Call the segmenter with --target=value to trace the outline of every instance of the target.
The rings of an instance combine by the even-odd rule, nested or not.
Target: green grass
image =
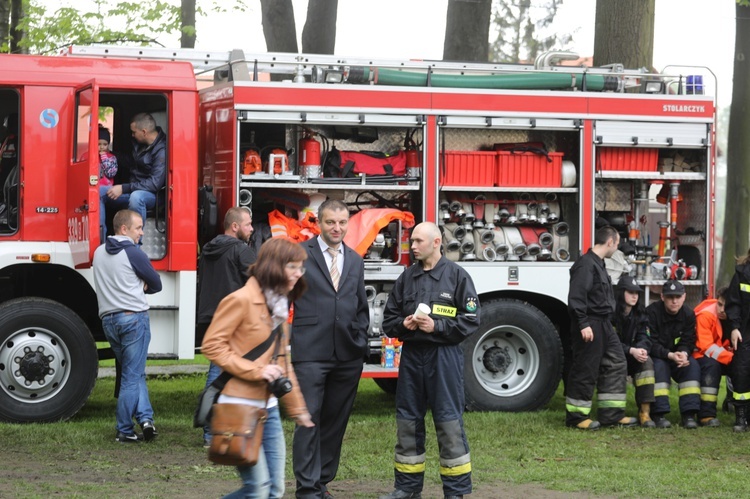
[[[564,402],[560,389],[547,409],[532,413],[466,413],[465,425],[471,448],[474,481],[477,494],[516,484],[529,484],[566,493],[634,497],[735,497],[750,470],[750,434],[733,434],[731,414],[720,414],[722,427],[688,431],[678,427],[677,400],[673,397],[672,430],[604,429],[594,433],[564,428]],[[195,400],[205,381],[203,374],[149,378],[149,387],[161,436],[155,445],[114,445],[114,379],[99,379],[89,403],[69,422],[43,425],[0,425],[0,440],[4,449],[4,463],[0,470],[0,497],[47,497],[54,494],[69,497],[184,497],[217,496],[232,490],[237,481],[232,468],[210,466],[200,445],[200,431],[192,428],[191,421]],[[395,440],[394,399],[369,380],[362,380],[343,448],[338,480],[387,484],[386,492],[392,481],[392,463]],[[426,483],[439,484],[437,448],[433,425],[428,422]],[[287,480],[291,480],[291,421],[284,421],[288,450]],[[629,414],[634,414],[631,390]]]

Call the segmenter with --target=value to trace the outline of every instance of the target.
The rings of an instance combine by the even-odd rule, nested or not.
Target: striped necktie
[[[337,258],[339,253],[337,249],[331,248],[329,247],[327,250],[332,257],[332,261],[330,269],[330,275],[334,288],[337,292],[340,278],[340,275],[337,263]]]

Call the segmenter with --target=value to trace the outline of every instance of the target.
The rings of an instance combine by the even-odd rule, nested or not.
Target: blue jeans
[[[106,238],[106,206],[108,198],[106,194],[112,186],[99,185],[100,205],[100,244],[105,242]]]
[[[264,426],[261,452],[258,461],[255,466],[250,467],[244,466],[237,467],[243,486],[239,489],[225,496],[224,499],[238,499],[242,498],[251,499],[279,499],[283,497],[285,489],[285,461],[286,449],[278,405],[268,409],[268,418]]]
[[[105,334],[121,367],[121,379],[116,411],[116,430],[125,434],[134,434],[133,417],[140,424],[154,419],[153,411],[149,398],[145,375],[145,369],[149,343],[151,337],[148,311],[142,312],[120,312],[104,316],[102,322]]]
[[[123,194],[114,200],[108,199],[107,204],[116,210],[124,209],[126,208],[139,213],[145,225],[147,210],[155,207],[156,199],[156,194],[151,192],[141,190],[137,190],[127,194]]]
[[[222,372],[220,367],[211,362],[208,370],[206,382],[205,387],[207,387],[213,383],[213,382]],[[210,424],[205,426],[203,435],[204,437],[204,441],[211,438],[210,431]]]

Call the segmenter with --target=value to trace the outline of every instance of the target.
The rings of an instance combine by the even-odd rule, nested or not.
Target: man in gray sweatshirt
[[[95,250],[93,261],[93,271],[100,316],[105,334],[121,367],[120,388],[116,412],[116,441],[123,443],[136,443],[143,438],[148,441],[154,440],[157,434],[154,424],[153,410],[149,399],[145,376],[146,359],[151,335],[146,294],[161,292],[162,286],[160,278],[146,255],[137,244],[143,234],[143,220],[139,214],[130,210],[119,210],[112,221],[115,235],[107,238],[106,242]],[[143,431],[143,437],[134,432],[134,417]]]

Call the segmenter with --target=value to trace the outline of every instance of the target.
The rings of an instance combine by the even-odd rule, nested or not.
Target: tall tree
[[[292,0],[260,0],[263,31],[268,52],[274,52],[298,53],[298,47],[294,14]]]
[[[309,0],[306,20],[302,35],[302,50],[305,53],[324,54],[333,54],[336,40],[336,28],[338,0]]]
[[[24,36],[23,20],[25,13],[24,4],[24,0],[11,0],[10,27],[9,31],[10,37],[10,49],[11,53],[27,53],[28,51],[21,43]]]
[[[736,29],[734,54],[732,99],[729,120],[725,211],[721,260],[717,278],[717,284],[729,284],[734,271],[735,257],[746,256],[750,242],[750,212],[748,208],[750,200],[750,143],[747,139],[750,135],[750,121],[747,117],[747,110],[750,103],[750,66],[747,61],[750,56],[750,2],[745,0],[737,2],[735,20]]]
[[[621,63],[627,68],[639,68],[644,67],[651,70],[653,63],[655,0],[630,0],[626,2],[619,0],[596,0],[594,52],[593,66],[599,66],[615,63]]]
[[[180,22],[181,26],[181,35],[180,44],[181,48],[194,48],[196,39],[196,0],[181,0]]]
[[[443,59],[447,61],[464,61],[485,62],[489,61],[489,30],[492,8],[492,0],[448,0],[447,17],[443,54]]]
[[[524,61],[533,61],[540,53],[554,49],[565,49],[573,38],[570,34],[554,32],[546,32],[555,17],[557,10],[564,0],[508,0],[499,2],[493,17],[493,22],[498,30],[498,37],[490,46],[491,61],[516,63]]]
[[[0,0],[0,52],[9,52],[10,28],[10,22],[11,0]]]

